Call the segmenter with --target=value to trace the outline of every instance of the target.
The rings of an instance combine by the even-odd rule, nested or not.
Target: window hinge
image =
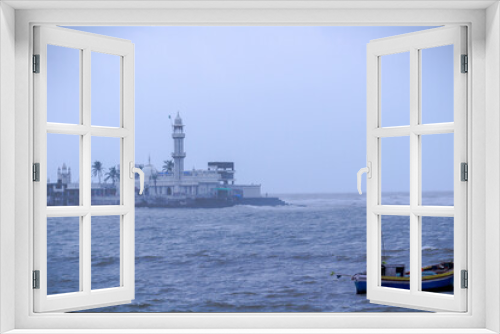
[[[40,73],[40,55],[36,54],[34,54],[33,57],[33,73]]]
[[[466,270],[461,270],[461,288],[463,289],[467,289],[468,287],[468,271]]]
[[[468,181],[468,164],[466,163],[461,163],[461,181]]]
[[[461,57],[461,73],[468,73],[468,55],[462,54]]]
[[[33,171],[33,176],[32,180],[36,182],[39,182],[40,180],[40,163],[33,163],[33,168],[32,173]]]
[[[33,281],[32,285],[33,289],[40,289],[40,271],[38,270],[34,270],[32,276]]]

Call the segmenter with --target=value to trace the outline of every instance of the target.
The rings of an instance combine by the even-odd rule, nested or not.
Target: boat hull
[[[454,276],[452,271],[447,273],[431,276],[424,276],[422,282],[422,291],[453,291],[453,286]],[[384,287],[404,289],[410,289],[410,284],[409,277],[392,277],[382,276],[382,286]],[[353,278],[357,294],[366,294],[367,285],[366,284],[366,275],[356,274]]]

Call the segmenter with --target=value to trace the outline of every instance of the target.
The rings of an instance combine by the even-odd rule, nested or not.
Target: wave
[[[246,292],[235,292],[229,294],[231,295],[254,295],[254,296],[258,295],[257,293],[245,291]]]
[[[99,260],[92,261],[92,266],[99,267],[103,267],[115,264],[119,264],[119,258],[117,257],[101,257],[103,258],[99,258]]]
[[[452,251],[453,253],[454,249],[452,248],[438,247],[426,245],[427,246],[422,246],[422,251],[444,251],[442,252]]]
[[[141,302],[139,303],[135,303],[129,306],[133,309],[137,309],[141,310],[142,309],[147,309],[154,305],[148,302]]]
[[[166,257],[163,256],[155,255],[146,255],[142,256],[136,256],[136,261],[151,261],[162,260]]]
[[[207,300],[205,303],[206,306],[211,307],[220,308],[231,309],[237,307],[237,305],[227,302],[217,301],[211,300]]]

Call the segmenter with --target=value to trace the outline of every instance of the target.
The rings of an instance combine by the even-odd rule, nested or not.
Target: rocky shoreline
[[[165,208],[217,208],[230,207],[238,205],[267,206],[280,206],[287,205],[287,203],[276,197],[245,198],[222,199],[212,198],[181,199],[168,199],[164,197],[156,196],[147,198],[136,197],[136,201],[135,206],[138,207]]]

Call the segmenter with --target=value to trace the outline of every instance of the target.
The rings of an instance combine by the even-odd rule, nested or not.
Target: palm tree
[[[165,160],[164,163],[162,171],[171,172],[172,172],[172,171],[174,167],[174,162],[171,160]]]
[[[104,168],[103,164],[99,161],[96,160],[93,164],[92,167],[92,176],[96,177],[97,176],[99,180],[99,184],[101,184],[101,180]]]
[[[150,176],[150,179],[152,179],[154,183],[155,193],[157,195],[158,195],[157,188],[157,184],[158,174],[157,172],[153,172]]]
[[[135,164],[135,167],[140,169],[143,170],[145,166],[143,165],[145,164]],[[135,179],[139,179],[139,175],[138,173],[134,173],[135,175]]]
[[[119,181],[120,177],[120,173],[119,171],[116,167],[113,167],[109,168],[107,173],[105,175],[105,181],[108,181],[110,178],[114,187],[116,181]]]

